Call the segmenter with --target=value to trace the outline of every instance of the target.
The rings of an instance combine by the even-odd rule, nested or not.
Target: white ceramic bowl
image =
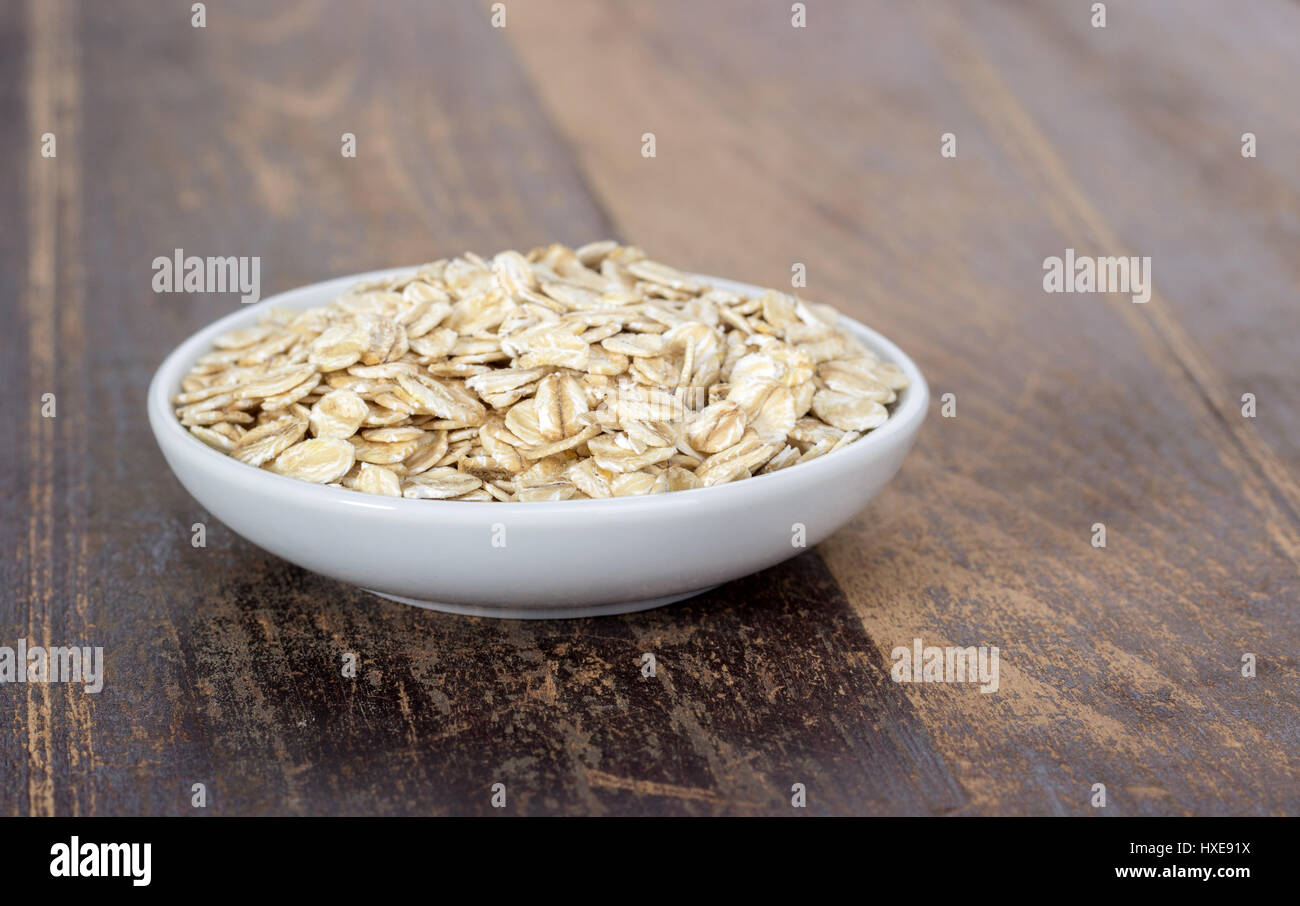
[[[925,417],[930,394],[918,366],[887,339],[849,318],[843,324],[884,360],[896,363],[909,379],[886,424],[837,452],[774,473],[709,488],[630,498],[516,503],[407,500],[320,486],[250,467],[206,446],[179,424],[168,401],[195,360],[212,348],[213,338],[232,329],[253,324],[267,307],[298,309],[325,305],[359,281],[413,270],[402,268],[349,276],[296,289],[239,310],[193,335],[166,358],[151,381],[147,402],[150,425],[169,466],[186,489],[209,512],[247,540],[302,567],[406,603],[459,613],[512,618],[578,617],[637,611],[673,602],[797,556],[797,524],[803,526],[808,547],[821,541],[859,512],[897,472]],[[756,287],[705,276],[714,285],[747,294],[762,294]]]

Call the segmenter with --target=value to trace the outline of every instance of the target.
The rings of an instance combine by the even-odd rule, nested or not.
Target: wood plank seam
[[[42,394],[52,391],[54,380],[57,204],[59,192],[57,162],[27,154],[27,221],[30,226],[31,247],[22,304],[27,330],[29,432],[28,599],[27,637],[48,649],[51,643],[50,610],[52,601],[53,489],[54,420],[43,416],[39,402]],[[27,11],[28,60],[26,94],[29,139],[36,140],[47,131],[57,133],[54,85],[63,55],[57,3],[30,0]],[[48,683],[26,684],[27,786],[29,816],[54,814],[54,785],[51,744],[52,718]]]

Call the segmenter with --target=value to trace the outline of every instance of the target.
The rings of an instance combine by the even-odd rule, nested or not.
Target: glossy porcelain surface
[[[299,566],[403,602],[453,612],[512,618],[575,617],[634,611],[666,604],[773,565],[804,551],[793,543],[802,524],[809,548],[840,528],[872,500],[899,469],[924,420],[929,398],[927,384],[915,363],[881,335],[847,318],[842,323],[883,359],[898,364],[910,379],[885,425],[835,453],[774,473],[711,488],[632,498],[524,503],[481,503],[398,499],[314,485],[245,465],[202,444],[175,420],[169,401],[191,365],[222,332],[255,323],[266,307],[305,308],[324,305],[360,280],[411,270],[402,268],[349,276],[293,290],[244,308],[191,336],[162,363],[149,387],[149,422],[166,460],[179,481],[211,515],[254,544]],[[758,287],[705,277],[719,287],[759,295]]]

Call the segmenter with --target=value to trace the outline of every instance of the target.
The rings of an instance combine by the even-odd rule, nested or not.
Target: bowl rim
[[[887,422],[840,450],[796,466],[734,482],[662,494],[585,500],[491,502],[487,510],[454,500],[411,499],[370,494],[306,482],[250,466],[217,451],[198,439],[176,419],[169,397],[179,390],[180,381],[199,356],[211,350],[214,337],[249,322],[256,322],[261,313],[277,307],[302,308],[328,303],[305,299],[328,293],[330,300],[357,283],[412,273],[422,265],[378,269],[336,277],[286,290],[236,310],[199,329],[177,345],[156,369],[148,387],[146,405],[151,429],[161,449],[198,457],[203,467],[269,497],[312,499],[319,505],[336,504],[398,514],[438,517],[496,514],[503,518],[543,516],[553,512],[590,516],[666,508],[688,509],[768,490],[774,491],[791,479],[811,482],[867,461],[892,438],[917,433],[929,407],[929,387],[917,364],[884,335],[841,313],[841,324],[883,359],[899,366],[910,382],[895,405]],[[767,291],[756,285],[709,275],[693,274],[719,288],[752,296]]]

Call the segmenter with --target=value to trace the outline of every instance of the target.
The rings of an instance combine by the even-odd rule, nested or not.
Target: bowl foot
[[[711,590],[719,586],[715,585],[695,590],[657,598],[580,607],[556,606],[543,606],[526,608],[489,605],[455,604],[424,600],[383,593],[367,589],[371,593],[391,601],[443,612],[489,618],[510,619],[567,619],[614,615],[648,610],[670,604]]]

